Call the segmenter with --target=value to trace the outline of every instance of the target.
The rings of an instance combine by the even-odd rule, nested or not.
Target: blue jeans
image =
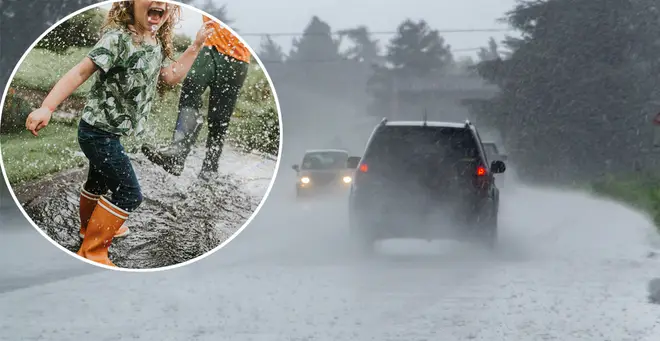
[[[112,192],[109,201],[118,207],[128,212],[134,211],[141,203],[143,198],[140,186],[131,163],[119,139],[119,135],[104,131],[92,126],[81,119],[78,129],[78,141],[81,149],[89,161],[89,170],[84,189],[93,194],[106,195],[108,191]]]

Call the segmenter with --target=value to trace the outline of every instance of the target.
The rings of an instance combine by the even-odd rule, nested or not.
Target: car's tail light
[[[359,171],[363,173],[367,173],[369,168],[367,164],[364,163],[359,166]]]
[[[482,166],[478,166],[476,171],[476,175],[480,177],[484,176],[488,173],[487,172],[486,168]]]
[[[479,165],[476,169],[475,175],[474,182],[473,182],[476,188],[480,191],[487,189],[490,182],[490,180],[488,176],[487,178],[488,171],[483,165]]]

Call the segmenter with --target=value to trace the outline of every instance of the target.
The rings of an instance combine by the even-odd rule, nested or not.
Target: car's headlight
[[[344,183],[350,183],[352,180],[353,179],[349,176],[344,176],[346,177],[342,177],[344,178],[342,179]]]
[[[311,180],[307,177],[303,177],[299,180],[304,184],[308,184],[310,181]]]

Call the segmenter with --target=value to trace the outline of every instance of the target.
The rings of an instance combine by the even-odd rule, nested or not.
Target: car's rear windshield
[[[404,163],[411,164],[432,160],[436,161],[451,162],[463,160],[469,161],[478,158],[479,154],[475,138],[470,130],[466,128],[442,127],[400,126],[386,126],[376,133],[369,145],[364,157],[365,162],[372,163],[378,163],[385,162],[391,166]]]
[[[309,170],[338,169],[346,168],[347,166],[348,153],[339,151],[321,151],[317,152],[309,152],[304,156],[301,168]]]
[[[489,143],[484,143],[483,146],[487,155],[489,158],[493,158],[495,156],[499,153],[497,148],[496,145]]]

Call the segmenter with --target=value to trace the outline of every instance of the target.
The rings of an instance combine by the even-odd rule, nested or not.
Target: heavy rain
[[[4,195],[2,215],[0,306],[4,307],[0,339],[80,340],[96,332],[108,339],[237,340],[520,340],[607,340],[654,341],[660,339],[660,195],[658,174],[660,127],[653,121],[660,110],[658,93],[660,16],[655,2],[610,0],[473,1],[433,2],[417,0],[357,4],[346,1],[225,3],[217,0],[200,0],[196,5],[231,25],[253,47],[274,84],[281,107],[283,147],[275,183],[260,212],[237,238],[211,256],[179,269],[150,274],[126,274],[96,269],[61,252],[36,233]],[[507,170],[493,177],[499,192],[496,247],[463,241],[396,238],[374,242],[373,255],[357,251],[351,228],[349,190],[298,197],[302,174],[307,150],[340,149],[370,165],[349,171],[373,174],[380,169],[365,156],[369,140],[383,117],[393,121],[472,122],[478,131],[488,160],[502,158]],[[203,160],[202,140],[178,183],[160,168],[152,167],[135,147],[131,156],[145,184],[147,200],[141,210],[154,216],[132,222],[131,229],[159,236],[149,251],[139,250],[139,240],[129,236],[115,244],[123,259],[150,267],[175,260],[190,238],[212,244],[201,221],[180,194],[189,190],[202,197],[210,192],[196,177]],[[213,219],[238,222],[242,213],[229,209],[263,196],[274,161],[243,150],[257,149],[261,140],[248,133],[229,143],[220,161],[224,176],[211,185],[222,188]],[[30,0],[2,1],[2,86],[32,39],[59,18],[94,1],[49,1],[45,7]],[[404,214],[403,208],[429,202],[424,194],[405,198],[397,193],[372,199],[374,203],[390,203],[392,212]],[[435,227],[431,218],[419,215],[399,224],[402,232]],[[68,197],[75,200],[75,192],[65,179],[52,182],[68,189]],[[174,224],[170,214],[197,227]],[[73,230],[62,236],[63,243],[76,238]],[[36,211],[53,204],[33,201]],[[26,165],[25,175],[42,166]],[[20,37],[27,24],[30,39]],[[410,166],[410,181],[419,168]],[[69,174],[55,168],[50,174]],[[63,157],[49,149],[53,159]]]

